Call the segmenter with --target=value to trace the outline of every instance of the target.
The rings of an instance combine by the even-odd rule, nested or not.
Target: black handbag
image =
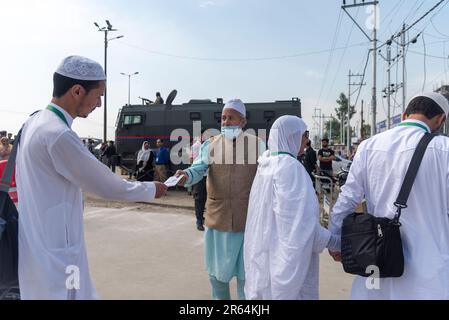
[[[0,300],[16,300],[20,299],[18,274],[18,214],[17,209],[10,197],[8,193],[11,184],[15,163],[16,155],[21,134],[20,130],[7,164],[6,168],[0,181],[0,221],[4,225],[0,233]]]
[[[343,267],[345,272],[365,277],[370,277],[377,268],[379,278],[396,277],[401,277],[404,270],[404,262],[403,249],[400,231],[401,224],[399,220],[403,209],[407,208],[406,204],[424,154],[428,145],[435,135],[426,133],[419,143],[413,155],[396,202],[394,204],[397,209],[396,216],[392,219],[378,217],[368,214],[352,213],[343,219],[341,241],[341,255]]]

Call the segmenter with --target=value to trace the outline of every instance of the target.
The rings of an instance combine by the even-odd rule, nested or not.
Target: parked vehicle
[[[220,130],[221,114],[223,106],[223,99],[219,99],[215,102],[208,99],[198,100],[191,100],[187,103],[179,105],[171,105],[177,92],[173,91],[167,99],[166,104],[154,105],[125,105],[119,111],[116,123],[116,145],[117,151],[122,161],[121,167],[129,171],[133,171],[136,161],[136,156],[144,141],[148,141],[152,149],[156,147],[156,139],[163,139],[166,147],[170,148],[179,143],[180,139],[184,139],[189,136],[191,142],[194,134],[193,129],[195,122],[201,121],[201,129],[215,129]],[[245,103],[247,112],[247,125],[245,129],[253,129],[257,135],[259,129],[265,129],[266,135],[261,139],[266,139],[274,121],[282,115],[295,115],[301,117],[301,101],[297,97],[290,100],[261,103]],[[171,167],[172,170],[183,169],[183,165]]]
[[[336,175],[342,171],[344,170],[349,171],[349,168],[352,163],[352,161],[346,159],[338,155],[335,155],[335,159],[336,160],[332,161],[332,166],[334,175]]]

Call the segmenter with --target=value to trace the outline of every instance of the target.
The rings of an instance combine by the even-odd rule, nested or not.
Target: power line
[[[415,51],[408,49],[408,52],[418,55],[424,55],[429,58],[441,59],[445,60],[449,60],[449,55],[448,57],[442,56],[430,55],[426,53],[420,52]]]
[[[339,75],[339,72],[341,68],[343,60],[345,56],[352,34],[354,28],[354,24],[352,24],[351,29],[350,31],[347,39],[345,48],[340,58],[340,60],[338,64],[337,70],[332,81],[332,83],[326,96],[325,100],[327,101],[334,87],[336,80]],[[356,18],[358,15],[358,11],[357,9]],[[340,13],[341,15],[341,10]]]
[[[368,50],[368,53],[366,59],[365,65],[363,71],[360,85],[358,91],[358,93],[355,104],[353,105],[357,105],[362,89],[364,81],[366,75],[366,71],[369,61],[371,50]]]
[[[424,5],[425,1],[426,0],[422,0],[420,5],[415,9],[414,10],[413,6],[410,12],[406,18],[404,19],[404,23],[408,24],[407,21],[410,18],[411,21],[416,15],[423,5]],[[415,5],[416,5],[418,1],[416,1]]]
[[[404,33],[406,33],[427,16],[444,2],[446,1],[446,4],[436,13],[432,16],[432,18],[436,16],[444,7],[447,3],[448,0],[441,0],[436,4],[423,15],[413,23],[406,28],[402,30],[395,34],[393,34],[389,40],[392,41],[399,37]],[[386,45],[390,41],[387,41],[377,48],[380,49]],[[421,34],[425,30],[425,26],[420,32]]]
[[[180,59],[188,60],[201,61],[226,62],[249,62],[277,60],[293,58],[314,55],[318,54],[327,53],[334,50],[343,50],[347,47],[339,47],[332,49],[327,49],[305,52],[286,55],[266,57],[239,58],[222,58],[200,57],[178,55],[156,51],[151,50],[135,45],[123,42],[124,41],[117,41],[117,43],[121,43],[123,45],[152,54],[157,55]],[[364,46],[369,42],[362,42],[349,45],[347,48]]]
[[[417,24],[421,21],[434,10],[444,2],[448,0],[441,0],[430,9],[422,16],[412,24],[406,28],[403,32],[407,32],[408,31]],[[399,36],[398,34],[395,38]]]
[[[447,39],[449,39],[449,35],[444,34],[438,30],[434,24],[433,19],[434,18],[430,19],[430,22],[435,31],[446,38]]]
[[[337,25],[333,38],[332,45],[332,49],[329,54],[325,69],[324,76],[321,86],[316,104],[316,107],[320,106],[319,105],[322,94],[327,80],[327,74],[329,71],[330,66],[332,61],[335,47],[337,43],[340,30],[341,26],[342,17],[342,13],[340,10],[339,13],[337,21]]]
[[[388,14],[384,16],[383,20],[381,21],[381,25],[383,25],[383,22],[387,20],[387,17],[391,14],[396,11],[396,12],[401,8],[404,3],[405,0],[400,0],[402,1],[398,2]],[[387,31],[388,29],[395,18],[395,15],[392,15],[392,17],[389,22],[387,26],[383,28],[385,28]]]
[[[438,74],[435,78],[432,78],[434,79],[427,84],[430,85],[434,83],[435,81],[439,80],[441,76],[443,76],[446,72],[444,69],[442,72]],[[417,94],[421,91],[421,87],[420,89],[414,92],[411,96],[415,96]]]
[[[424,92],[425,90],[426,79],[427,75],[426,60],[427,53],[426,52],[426,48],[424,34],[422,37],[423,44],[424,56],[424,75],[422,91]]]

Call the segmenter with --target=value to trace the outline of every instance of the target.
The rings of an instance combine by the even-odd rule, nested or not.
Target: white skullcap
[[[410,102],[414,99],[420,97],[426,97],[431,99],[443,110],[447,117],[449,113],[449,103],[447,98],[441,94],[440,93],[432,92],[423,92],[413,97],[410,101]]]
[[[226,109],[232,109],[238,111],[245,119],[246,117],[246,108],[242,101],[239,99],[231,99],[233,100],[229,100],[225,105],[223,109],[223,111]]]
[[[73,79],[81,80],[94,81],[106,80],[105,72],[100,64],[93,60],[80,56],[69,56],[63,60],[55,72],[63,76]]]

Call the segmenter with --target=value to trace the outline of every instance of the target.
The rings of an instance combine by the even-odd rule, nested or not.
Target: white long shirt
[[[153,183],[132,183],[121,179],[100,162],[85,148],[77,135],[70,127],[73,121],[72,117],[63,109],[53,104],[55,108],[61,111],[68,122],[69,127],[54,113],[46,108],[27,121],[23,130],[17,157],[17,187],[19,199],[19,281],[22,299],[96,299],[96,293],[90,277],[84,239],[83,220],[83,201],[82,190],[92,193],[104,198],[131,201],[152,201],[155,196],[155,187]]]
[[[330,232],[322,227],[319,222],[319,204],[310,177],[303,166],[292,156],[288,155],[270,156],[270,151],[266,151],[260,158],[258,170],[251,189],[244,241],[245,287],[246,298],[250,300],[271,300],[275,299],[288,300],[303,300],[318,299],[319,269],[319,253],[323,251],[329,242],[331,236]]]
[[[352,299],[449,299],[449,138],[439,135],[431,141],[426,151],[407,202],[408,207],[402,211],[400,220],[402,224],[401,231],[404,253],[404,274],[398,278],[380,278],[380,289],[368,289],[366,285],[367,278],[356,277],[353,284]],[[414,126],[399,126],[362,142],[353,161],[346,183],[332,211],[330,229],[333,234],[341,234],[342,221],[347,214],[352,213],[365,195],[368,212],[379,217],[393,218],[396,212],[394,205],[416,146],[426,131],[422,128]],[[425,123],[415,120],[408,120],[404,123],[415,123],[431,132]]]

